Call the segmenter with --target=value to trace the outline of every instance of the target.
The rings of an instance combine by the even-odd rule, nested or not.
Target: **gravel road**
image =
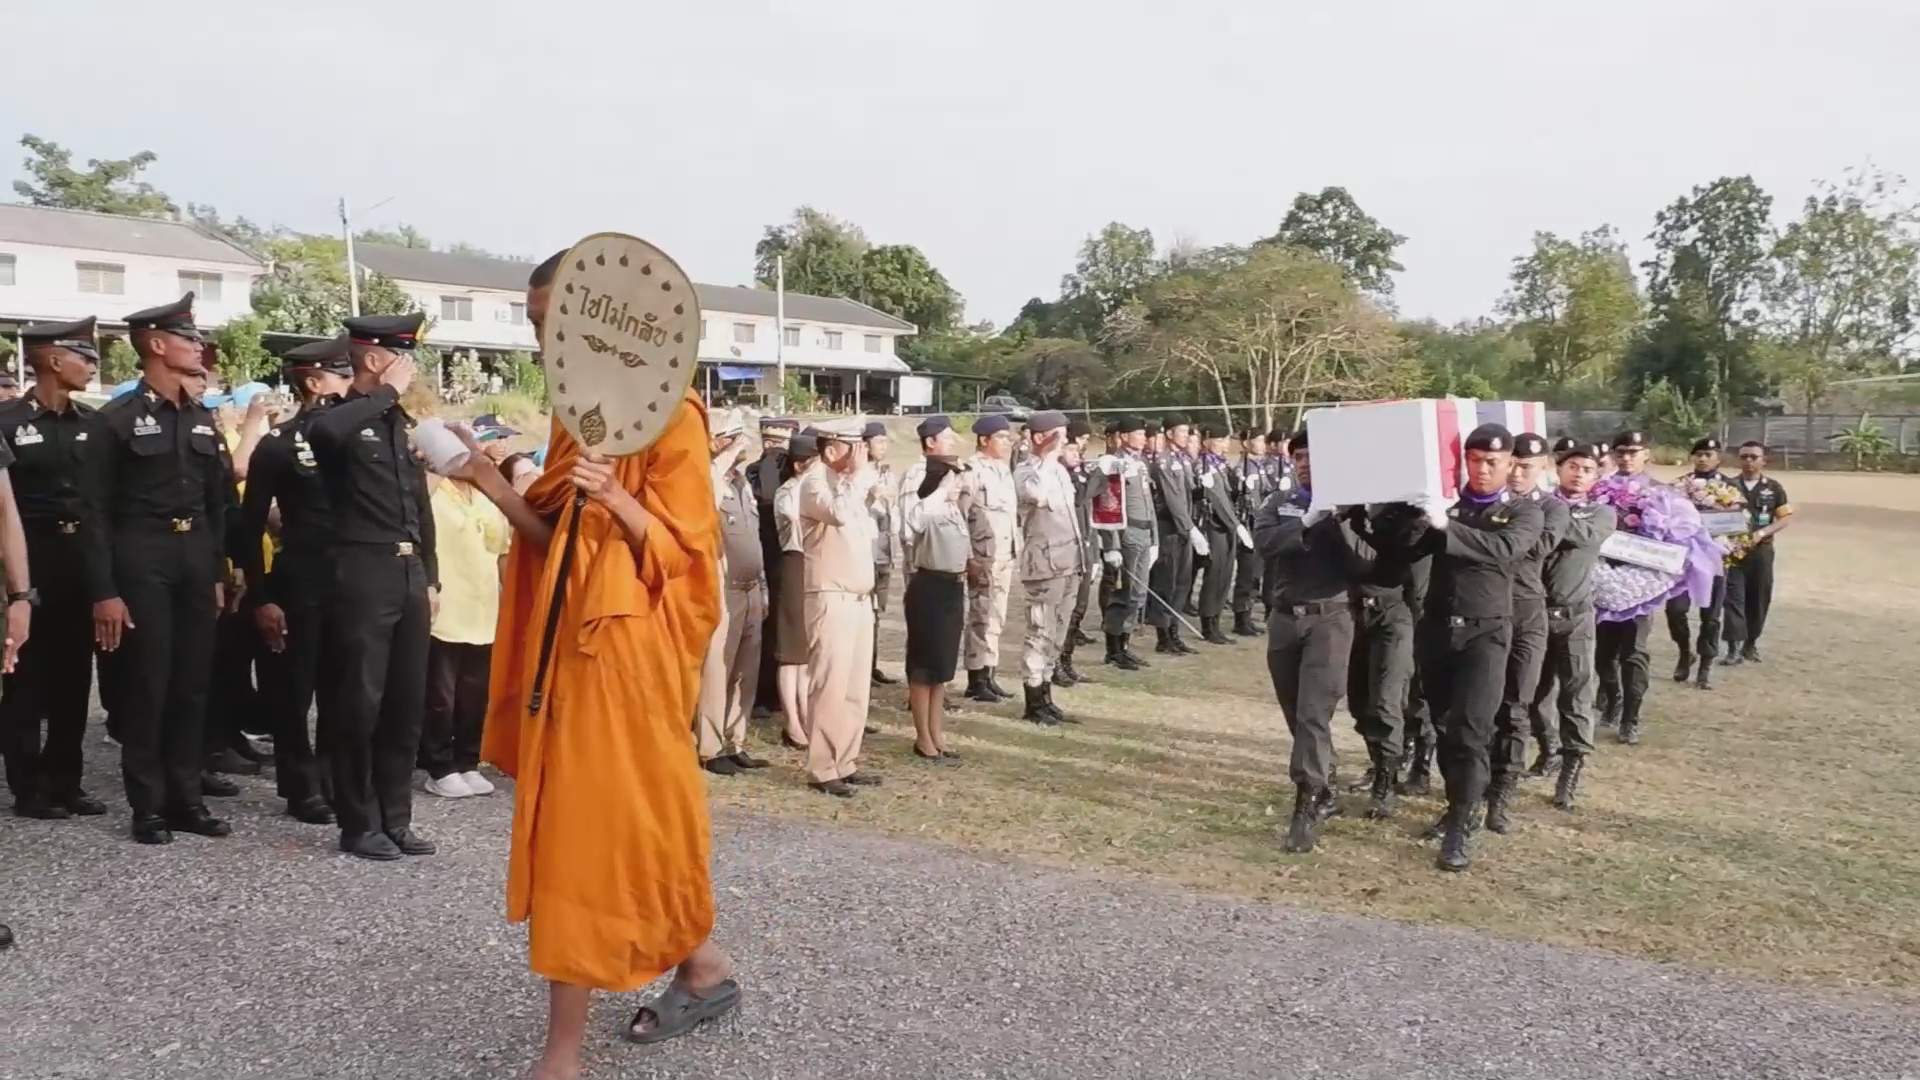
[[[809,1080],[813,1078],[1367,1078],[1920,1078],[1920,1008],[1866,998],[1771,986],[1578,951],[1193,894],[1157,885],[972,858],[943,848],[752,817],[726,817],[716,827],[721,941],[736,955],[747,994],[741,1021],[662,1048],[634,1049],[612,1037],[639,999],[601,998],[589,1076]],[[0,1078],[173,1080],[257,1077],[392,1080],[518,1077],[539,1042],[543,989],[524,969],[523,936],[502,920],[507,793],[455,803],[419,796],[418,824],[444,854],[395,864],[363,864],[332,851],[333,833],[276,817],[270,781],[246,777],[241,799],[219,801],[238,833],[223,842],[183,836],[170,848],[140,848],[124,838],[125,815],[54,823],[0,819],[0,921],[11,922],[21,941],[0,959]]]

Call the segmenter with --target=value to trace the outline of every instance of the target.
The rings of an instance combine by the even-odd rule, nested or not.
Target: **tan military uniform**
[[[1048,686],[1067,634],[1076,589],[1086,569],[1084,540],[1086,525],[1080,518],[1080,506],[1070,474],[1058,461],[1031,457],[1016,470],[1015,479],[1021,523],[1020,577],[1025,594],[1026,620],[1023,656],[1024,682],[1030,689]]]
[[[874,624],[871,595],[874,587],[873,522],[866,500],[878,476],[870,467],[848,477],[834,472],[821,461],[811,466],[798,487],[798,510],[806,559],[805,587],[809,653],[811,734],[807,762],[808,780],[818,783],[844,779],[856,771],[868,710]]]
[[[1011,472],[1004,462],[976,455],[966,476],[971,499],[968,522],[976,538],[976,558],[986,564],[985,576],[969,573],[966,630],[963,645],[964,668],[970,672],[997,667],[1018,542],[1018,503]]]
[[[744,751],[748,711],[755,698],[759,682],[762,630],[767,604],[757,500],[740,470],[716,464],[713,478],[722,531],[720,567],[721,617],[706,654],[697,711],[696,732],[699,756],[703,761]]]

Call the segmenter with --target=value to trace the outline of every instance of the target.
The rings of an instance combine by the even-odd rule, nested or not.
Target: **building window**
[[[801,343],[801,328],[797,326],[788,326],[784,328],[783,340],[786,347],[798,347]]]
[[[196,271],[181,271],[177,274],[180,291],[194,293],[198,301],[217,303],[222,299],[223,276],[219,272]]]
[[[734,323],[733,328],[733,338],[736,343],[745,344],[751,344],[755,342],[755,324],[745,323]]]
[[[468,322],[472,320],[472,297],[441,296],[440,301],[440,320],[450,322]]]
[[[123,295],[125,291],[125,269],[124,265],[89,262],[76,262],[77,278],[77,288],[80,293],[112,295]]]
[[[869,334],[864,336],[864,348],[867,353],[881,353],[883,339],[881,335],[877,335]]]
[[[506,307],[495,309],[495,321],[516,325],[526,325],[526,307],[525,303],[511,302]]]
[[[12,286],[16,284],[16,255],[0,253],[0,286]]]
[[[824,331],[824,343],[826,348],[830,350],[840,350],[842,347],[842,341],[843,335],[841,331]]]

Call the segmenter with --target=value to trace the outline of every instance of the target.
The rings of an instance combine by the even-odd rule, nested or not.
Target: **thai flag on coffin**
[[[1312,410],[1306,416],[1312,459],[1312,502],[1316,508],[1401,501],[1416,498],[1457,499],[1465,483],[1463,442],[1482,423],[1501,423],[1516,435],[1529,431],[1544,435],[1545,411],[1543,403],[1444,398],[1375,402]]]

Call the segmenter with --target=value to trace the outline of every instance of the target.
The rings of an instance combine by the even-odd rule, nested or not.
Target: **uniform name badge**
[[[16,446],[34,445],[44,442],[44,437],[33,425],[29,424],[22,427],[17,430],[13,441]]]
[[[1122,531],[1125,527],[1125,515],[1122,490],[1122,475],[1104,477],[1105,483],[1094,490],[1090,507],[1092,527],[1099,530],[1112,531]]]
[[[161,428],[157,421],[150,415],[143,415],[136,422],[132,430],[135,436],[144,436],[161,434]]]
[[[1279,516],[1286,517],[1304,517],[1306,511],[1301,507],[1289,504],[1277,507],[1276,512]]]

